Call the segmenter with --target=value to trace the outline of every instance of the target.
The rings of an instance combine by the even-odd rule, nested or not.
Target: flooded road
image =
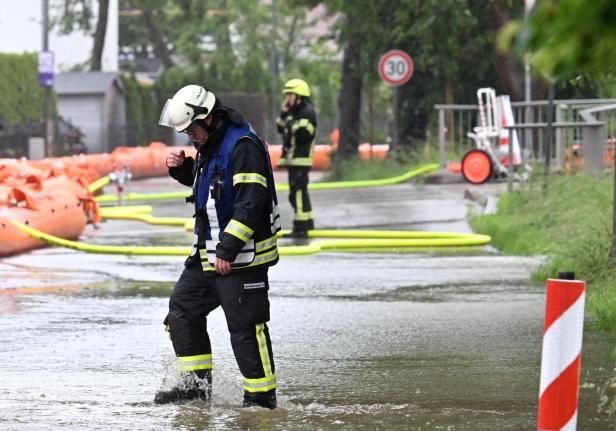
[[[241,378],[232,352],[222,310],[215,310],[208,321],[214,356],[214,401],[210,404],[199,402],[160,406],[151,402],[157,389],[175,382],[175,356],[161,322],[167,311],[168,295],[180,273],[184,257],[134,257],[86,254],[57,248],[40,250],[0,261],[0,429],[15,430],[149,430],[236,429],[259,430],[522,430],[535,429],[543,320],[544,288],[528,284],[529,273],[538,263],[537,259],[504,257],[488,247],[476,250],[412,253],[324,253],[308,256],[283,256],[279,264],[270,270],[271,333],[279,383],[279,408],[273,411],[241,408]],[[374,189],[312,192],[318,228],[408,229],[470,232],[465,220],[466,206],[461,185],[436,186],[408,184]],[[586,332],[584,342],[578,430],[607,430],[614,423],[598,411],[598,388],[615,374],[609,358],[610,347],[605,337]],[[109,220],[96,229],[89,227],[81,240],[100,244],[189,245],[192,235],[176,227],[149,226],[141,222]],[[191,211],[183,203],[155,202],[154,216],[189,216]],[[163,191],[176,189],[166,178],[134,183],[132,191]],[[291,215],[283,193],[283,226],[289,226]]]

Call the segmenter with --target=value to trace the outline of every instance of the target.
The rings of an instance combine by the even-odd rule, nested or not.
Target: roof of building
[[[106,93],[111,86],[116,85],[121,92],[124,92],[124,87],[117,73],[111,72],[64,72],[56,75],[54,86],[55,92],[60,95],[95,94],[101,94]]]

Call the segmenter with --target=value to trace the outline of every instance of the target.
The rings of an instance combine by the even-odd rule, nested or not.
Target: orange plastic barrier
[[[67,239],[77,239],[88,221],[99,222],[98,208],[87,188],[89,184],[101,177],[128,166],[133,178],[140,178],[167,175],[166,158],[170,152],[184,151],[187,156],[195,157],[196,151],[193,146],[167,146],[159,142],[152,142],[148,147],[118,147],[110,154],[93,154],[54,158],[37,161],[29,161],[25,159],[0,159],[0,257],[29,250],[45,245],[28,236],[11,224],[9,220],[18,221],[55,236]],[[333,147],[329,145],[315,145],[313,155],[313,169],[321,170],[330,168],[330,156]],[[358,150],[361,158],[384,159],[390,146],[363,144]],[[268,149],[272,162],[275,167],[282,154],[282,145],[269,145]]]
[[[113,155],[105,153],[100,154],[93,154],[83,155],[74,156],[73,160],[76,160],[77,164],[81,167],[86,168],[86,167],[95,169],[99,173],[99,178],[107,175],[117,169],[115,157]]]
[[[72,239],[77,239],[85,227],[86,217],[79,199],[69,191],[61,190],[55,190],[33,196],[29,191],[17,188],[11,188],[4,202],[0,202],[0,251],[0,256],[6,256],[45,246],[46,244],[31,237],[12,224],[10,220],[17,221],[37,229],[63,238]]]
[[[615,160],[614,158],[616,154],[616,139],[614,138],[613,138],[608,139],[608,140],[606,148],[604,152],[604,165],[606,168],[610,168],[614,166],[614,162]]]
[[[316,170],[324,170],[329,168],[331,163],[329,155],[332,147],[329,145],[315,145],[313,151],[313,163],[312,168]],[[282,168],[278,166],[278,162],[282,154],[282,145],[268,145],[268,149],[273,169],[279,169]]]
[[[278,162],[282,154],[282,145],[273,145],[269,144],[267,145],[268,149],[268,152],[270,157],[271,163],[273,169],[279,169],[278,166]]]
[[[168,170],[165,163],[167,152],[167,148],[164,144],[157,142],[153,142],[147,147],[118,147],[112,153],[116,161],[116,169],[121,169],[126,165],[134,178],[142,178],[167,175]]]
[[[458,162],[448,162],[447,165],[447,169],[450,173],[455,174],[460,174],[462,171],[462,163]]]
[[[0,184],[5,182],[6,179],[10,178],[19,177],[24,178],[28,176],[33,175],[38,177],[44,174],[43,167],[38,165],[25,159],[0,159]]]
[[[313,151],[313,164],[312,168],[315,170],[325,170],[331,168],[331,154],[334,148],[332,145],[315,145]],[[383,145],[379,144],[375,145],[365,143],[358,146],[358,154],[361,159],[370,160],[384,160],[387,156],[389,149],[389,145],[385,144]],[[272,165],[275,169],[278,168],[278,161],[281,157],[282,149],[282,145],[268,145],[268,149],[272,163]]]
[[[318,170],[325,170],[329,168],[331,164],[330,155],[332,148],[330,145],[315,145],[313,151],[313,169]]]
[[[567,173],[574,172],[581,172],[583,165],[583,146],[579,143],[575,143],[571,146],[571,150],[568,148],[565,149],[565,170]],[[616,153],[616,139],[612,138],[608,138],[606,146],[603,155],[603,164],[604,168],[608,169],[614,166],[614,157]]]
[[[389,149],[389,144],[376,144],[364,143],[359,145],[358,150],[359,158],[367,160],[384,160],[387,156]]]

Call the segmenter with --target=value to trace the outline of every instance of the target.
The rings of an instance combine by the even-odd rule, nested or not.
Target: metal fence
[[[43,123],[23,123],[25,124],[13,125],[4,125],[0,132],[0,158],[15,158],[28,157],[29,139],[32,137],[43,137]]]
[[[478,105],[443,105],[439,104],[434,106],[438,113],[438,131],[441,167],[446,165],[446,154],[452,152],[458,155],[462,155],[467,151],[475,147],[474,141],[466,135],[477,125]],[[590,121],[588,115],[593,115],[593,121],[605,123],[606,138],[612,138],[616,133],[616,99],[572,99],[570,100],[554,100],[552,118],[556,123]],[[552,145],[550,149],[550,163],[556,166],[564,166],[566,153],[573,145],[581,143],[583,139],[582,124],[578,127],[556,128]],[[523,155],[526,162],[544,161],[547,150],[547,130],[544,126],[540,128],[528,128],[519,132],[518,137],[524,148]],[[549,105],[547,100],[526,102],[511,102],[514,117],[516,124],[547,124],[549,115]],[[586,120],[582,114],[587,115]]]

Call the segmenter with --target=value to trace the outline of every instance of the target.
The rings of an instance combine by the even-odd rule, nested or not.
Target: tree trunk
[[[290,57],[291,48],[296,39],[296,29],[298,20],[298,16],[294,15],[290,26],[288,31],[287,38],[285,45],[283,59],[282,57],[282,62],[283,68],[286,67]]]
[[[143,18],[152,42],[152,46],[156,55],[162,63],[165,69],[171,68],[173,65],[167,46],[162,34],[156,17],[151,8],[144,2],[140,2],[143,13]]]
[[[108,16],[109,0],[98,0],[99,2],[98,19],[94,36],[94,43],[91,61],[91,71],[100,71],[102,68],[102,57],[105,39]]]
[[[496,69],[505,93],[510,95],[512,101],[519,101],[524,100],[524,71],[522,66],[511,53],[506,54],[495,51]],[[489,1],[489,10],[490,22],[492,23],[491,30],[496,34],[500,28],[509,21],[509,16],[503,5],[497,1]]]
[[[361,61],[361,34],[353,30],[354,20],[348,18],[347,25],[351,29],[343,57],[340,95],[338,100],[340,115],[340,120],[339,125],[340,137],[338,151],[336,162],[347,159],[353,155],[357,154],[357,149],[359,144],[360,134],[362,78]]]

